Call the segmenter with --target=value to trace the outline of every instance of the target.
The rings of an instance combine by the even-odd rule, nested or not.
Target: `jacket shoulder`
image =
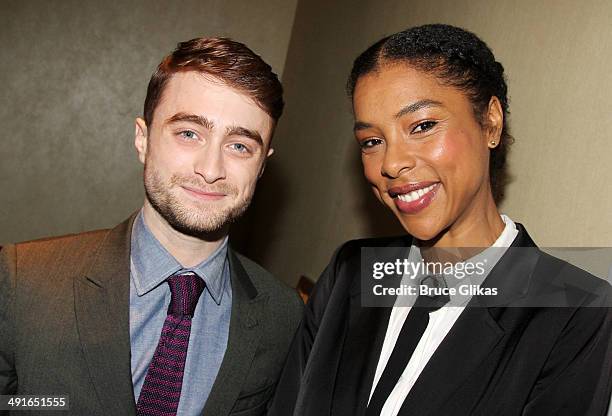
[[[604,306],[609,307],[612,303],[612,287],[609,282],[590,273],[562,259],[556,257],[540,250],[540,259],[537,266],[538,274],[537,272],[538,280],[536,283],[541,285],[552,284],[556,287],[563,287],[567,294],[567,298],[573,300],[569,306]]]
[[[392,237],[368,238],[349,240],[337,248],[327,266],[317,281],[310,298],[316,298],[316,302],[326,304],[333,292],[337,292],[339,297],[345,297],[349,294],[354,293],[358,288],[360,281],[362,262],[362,255],[365,255],[364,261],[377,259],[376,261],[399,258],[405,254],[406,250],[412,244],[412,236],[407,235]],[[368,249],[365,253],[363,249]]]
[[[68,234],[60,236],[49,237],[25,241],[13,244],[18,251],[36,250],[41,250],[58,248],[67,245],[82,244],[86,244],[97,241],[103,240],[109,232],[109,229],[102,229],[98,230],[93,230],[80,233]]]
[[[56,268],[61,268],[68,269],[85,263],[92,258],[105,238],[108,234],[110,230],[97,230],[81,233],[40,239],[22,242],[6,246],[2,251],[6,251],[7,256],[13,257],[12,261],[17,270],[47,270],[50,272]]]

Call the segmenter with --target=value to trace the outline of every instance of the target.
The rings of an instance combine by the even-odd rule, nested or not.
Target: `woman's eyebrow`
[[[421,109],[431,107],[442,106],[442,103],[438,101],[429,99],[422,99],[404,107],[397,113],[393,116],[396,120],[407,114],[415,112]],[[373,126],[368,123],[360,121],[356,121],[354,124],[353,131],[355,132],[366,129],[367,129]]]
[[[360,130],[368,129],[368,128],[372,127],[372,125],[368,123],[359,121],[356,121],[354,124],[353,131],[356,132]]]
[[[438,101],[427,99],[423,99],[408,105],[402,108],[399,112],[395,114],[394,118],[398,119],[407,114],[413,113],[424,108],[433,107],[442,105],[442,103]]]

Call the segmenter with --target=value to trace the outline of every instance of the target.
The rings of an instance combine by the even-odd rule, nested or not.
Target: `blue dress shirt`
[[[177,414],[183,416],[200,416],[209,395],[225,354],[228,338],[232,299],[229,264],[227,257],[228,243],[227,237],[216,251],[196,267],[185,269],[159,242],[145,225],[142,210],[134,221],[131,240],[130,318],[131,366],[134,397],[138,399],[148,368],[157,346],[171,297],[169,287],[165,280],[170,276],[178,272],[193,271],[205,281],[206,286],[198,302],[193,317],[181,394]]]

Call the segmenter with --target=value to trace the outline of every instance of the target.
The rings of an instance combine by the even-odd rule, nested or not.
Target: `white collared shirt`
[[[406,367],[385,403],[381,412],[381,416],[397,416],[403,403],[422,371],[465,308],[465,304],[469,301],[469,297],[463,297],[461,301],[461,306],[449,306],[443,307],[429,314],[429,322]],[[397,306],[401,303],[399,297],[390,315],[389,322],[370,394],[369,402],[387,364],[403,325],[409,313],[411,308],[406,306]],[[512,220],[504,215],[500,215],[506,227],[491,247],[507,248],[511,245],[518,233],[516,226]],[[495,264],[489,264],[488,270],[492,269]],[[497,261],[502,253],[498,251]],[[410,252],[415,252],[413,244]]]

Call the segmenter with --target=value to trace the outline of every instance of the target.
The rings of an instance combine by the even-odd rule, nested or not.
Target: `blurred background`
[[[474,32],[487,42],[506,69],[509,87],[512,132],[516,140],[510,155],[511,181],[501,210],[527,227],[535,241],[543,246],[612,246],[612,75],[612,5],[609,1],[527,0],[361,0],[265,0],[106,1],[3,0],[0,4],[0,170],[0,244],[114,226],[142,206],[142,168],[133,149],[133,119],[141,114],[147,83],[157,64],[178,42],[200,36],[228,36],[247,44],[273,66],[285,85],[286,110],[273,141],[276,152],[268,166],[248,215],[233,229],[232,244],[293,286],[303,274],[315,281],[336,247],[349,238],[401,234],[402,230],[371,195],[360,170],[359,151],[351,133],[352,119],[344,85],[355,56],[382,36],[424,23],[450,23]]]

